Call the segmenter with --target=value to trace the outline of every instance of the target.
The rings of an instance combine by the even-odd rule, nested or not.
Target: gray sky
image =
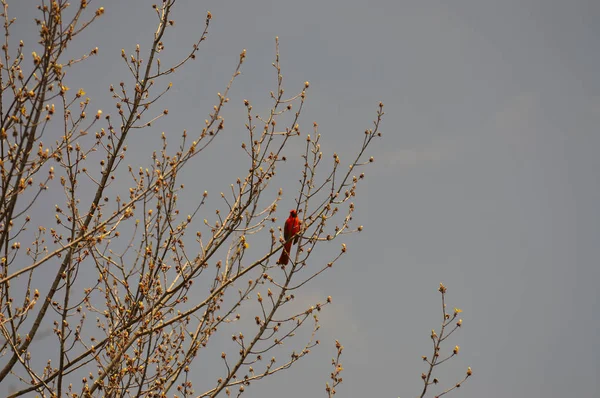
[[[305,128],[314,120],[319,123],[325,152],[337,152],[348,161],[375,115],[377,102],[385,102],[384,137],[370,149],[376,160],[357,199],[357,222],[366,226],[363,234],[347,239],[350,254],[335,270],[308,287],[308,296],[333,295],[334,305],[323,312],[322,349],[298,364],[295,371],[252,386],[247,397],[292,397],[323,396],[335,337],[345,345],[343,382],[337,393],[343,397],[412,397],[421,390],[422,355],[430,355],[429,330],[438,326],[439,304],[438,284],[443,281],[449,289],[449,305],[463,308],[464,327],[451,343],[461,345],[460,355],[438,374],[442,382],[452,382],[471,365],[475,375],[454,397],[599,397],[600,349],[599,281],[600,235],[600,156],[600,78],[600,3],[596,0],[444,0],[209,1],[179,0],[174,15],[177,26],[166,39],[167,49],[162,59],[185,52],[201,31],[207,9],[213,13],[212,29],[196,61],[173,77],[174,89],[169,98],[170,118],[148,130],[136,145],[150,149],[162,130],[193,129],[223,89],[243,48],[248,54],[243,73],[231,92],[232,105],[225,115],[228,131],[221,136],[207,162],[221,158],[234,145],[237,152],[243,125],[242,98],[253,99],[255,110],[266,108],[275,77],[272,66],[275,35],[280,37],[283,72],[288,91],[299,90],[306,79],[311,83],[303,121]],[[131,51],[137,43],[148,46],[153,27],[152,11],[145,0],[93,2],[94,7],[104,5],[106,14],[71,51],[100,47],[100,58],[72,72],[72,87],[83,86],[98,108],[113,109],[107,86],[127,77],[119,57],[122,46]],[[238,171],[234,155],[230,164],[199,178],[197,173],[188,174],[186,183],[221,190]],[[11,2],[10,11],[19,18],[18,35],[32,43],[30,1]]]

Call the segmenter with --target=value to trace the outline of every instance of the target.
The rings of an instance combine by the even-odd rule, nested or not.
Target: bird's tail
[[[285,244],[279,259],[276,264],[283,265],[287,265],[289,261],[289,257],[291,250],[292,245],[292,241],[286,243]]]

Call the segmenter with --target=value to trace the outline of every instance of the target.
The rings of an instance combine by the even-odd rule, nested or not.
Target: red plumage
[[[284,265],[288,264],[291,251],[292,245],[297,243],[299,239],[299,235],[297,235],[300,231],[301,227],[301,223],[298,217],[296,210],[291,210],[288,218],[285,223],[284,228],[284,238],[286,242],[284,245],[282,252],[277,264]],[[291,238],[295,236],[292,240]]]

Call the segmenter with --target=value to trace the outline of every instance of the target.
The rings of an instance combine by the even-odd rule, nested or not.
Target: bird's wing
[[[284,238],[286,241],[290,239],[293,235],[294,235],[293,230],[294,221],[291,217],[287,219],[284,226]]]

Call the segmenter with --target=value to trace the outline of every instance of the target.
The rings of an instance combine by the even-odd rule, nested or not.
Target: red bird
[[[284,228],[284,238],[286,242],[284,245],[283,250],[277,264],[284,265],[288,265],[289,257],[291,252],[292,244],[297,244],[300,236],[296,234],[300,233],[301,223],[298,217],[296,210],[291,210],[288,218],[285,223]],[[295,236],[295,239],[291,239],[291,238]]]

